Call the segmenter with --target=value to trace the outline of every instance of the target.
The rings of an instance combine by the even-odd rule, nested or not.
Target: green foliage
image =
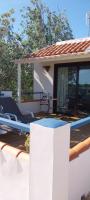
[[[22,65],[22,78],[21,76],[22,82],[22,96],[23,100],[27,100],[29,99],[27,98],[32,99],[32,94],[29,94],[33,92],[33,65]]]
[[[14,61],[16,58],[20,58],[24,53],[24,48],[22,44],[22,40],[21,36],[16,33],[13,31],[14,25],[15,20],[14,20],[13,16],[14,10],[9,11],[9,12],[2,15],[1,14],[0,21],[0,36],[1,34],[0,41],[0,90],[12,90],[14,94],[15,95],[16,95],[17,81],[17,66],[14,65]],[[29,81],[29,72],[27,78],[27,73],[25,70],[22,82],[26,80],[24,79],[27,79],[26,88],[30,85],[28,83]]]
[[[42,1],[38,0],[31,0],[30,4],[25,11],[25,14],[22,14],[22,25],[23,33],[17,34],[19,33],[15,33],[14,28],[15,19],[13,18],[14,11],[13,9],[4,14],[0,15],[0,90],[12,90],[14,94],[16,93],[17,83],[17,69],[15,65],[14,66],[14,61],[16,58],[20,58],[25,54],[41,48],[54,43],[60,40],[64,40],[73,38],[72,32],[68,21],[67,17],[62,13],[51,12],[50,10]],[[29,65],[30,66],[26,65],[22,66],[22,93],[25,92],[32,92],[33,86],[33,67]]]
[[[33,51],[41,48],[54,43],[61,40],[64,40],[73,38],[72,30],[71,29],[67,18],[64,13],[58,13],[50,11],[50,9],[41,2],[43,1],[37,0],[32,0],[31,3],[32,4],[28,7],[25,15],[23,15],[23,20],[25,19],[22,24],[22,25],[25,24],[24,31],[25,34],[27,35],[28,45],[31,49],[28,50]]]
[[[68,20],[64,13],[55,14],[57,13],[55,12],[50,12],[48,9],[47,17],[47,21],[46,28],[47,32],[46,35],[47,43],[50,44],[56,43],[58,41],[68,40],[73,38],[72,31],[69,24]]]
[[[12,16],[14,12],[13,8],[12,10],[8,11],[10,12],[4,13],[4,14],[0,16],[0,41],[2,39],[6,40],[5,39],[8,41],[10,41],[8,40],[12,38],[12,30],[14,21],[15,21],[13,17]]]
[[[25,144],[26,152],[29,153],[30,149],[30,135],[26,135],[26,139]]]

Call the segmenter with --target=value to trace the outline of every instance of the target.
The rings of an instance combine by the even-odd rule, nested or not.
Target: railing
[[[35,99],[38,100],[42,99],[44,93],[42,92],[22,92],[21,96],[22,100],[22,101],[26,101],[29,100],[27,101],[31,100],[30,101]]]
[[[25,132],[30,132],[30,124],[25,124],[20,122],[7,119],[0,117],[0,124],[3,124],[8,126],[19,130],[24,133],[24,132],[27,133]]]
[[[71,128],[74,129],[75,128],[79,128],[90,123],[90,117],[86,117],[86,118],[81,119],[71,123]]]
[[[30,124],[26,124],[16,121],[11,120],[4,118],[0,117],[0,124],[3,124],[8,126],[19,130],[24,133],[24,132],[27,133],[25,132],[30,132]],[[79,128],[90,123],[90,117],[86,117],[86,118],[78,120],[78,121],[73,122],[70,124],[72,129]]]

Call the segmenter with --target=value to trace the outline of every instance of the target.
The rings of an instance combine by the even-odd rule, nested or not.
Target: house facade
[[[86,113],[90,112],[90,39],[89,37],[87,38],[77,39],[66,41],[58,42],[55,44],[42,49],[29,55],[28,55],[24,58],[17,61],[18,60],[14,61],[18,64],[19,68],[22,63],[33,63],[34,65],[34,82],[33,91],[36,92],[41,92],[48,93],[50,98],[50,112],[60,112],[77,111],[86,112]],[[20,92],[20,87],[19,89],[19,94]]]

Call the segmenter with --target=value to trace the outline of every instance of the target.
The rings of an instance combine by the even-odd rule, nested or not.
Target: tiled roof
[[[63,55],[74,54],[82,53],[86,52],[90,52],[90,38],[88,37],[89,38],[79,39],[70,40],[59,42],[58,42],[55,44],[39,50],[30,54],[27,55],[26,58],[33,58],[46,57]]]

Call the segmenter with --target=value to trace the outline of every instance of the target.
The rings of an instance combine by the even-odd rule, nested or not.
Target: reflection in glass
[[[79,103],[78,101],[79,105],[79,109],[84,111],[88,111],[86,110],[90,111],[90,69],[86,68],[87,69],[80,68],[79,73],[79,95],[78,93],[79,97]]]
[[[76,67],[69,67],[68,70],[68,97],[69,101],[68,106],[69,109],[74,109],[75,102],[76,98],[76,85],[77,75],[77,71]]]

